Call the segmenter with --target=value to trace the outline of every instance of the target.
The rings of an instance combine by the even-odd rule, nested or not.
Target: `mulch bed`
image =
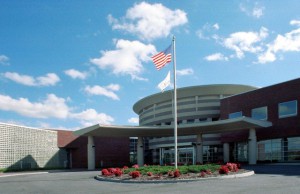
[[[204,175],[200,173],[192,173],[182,174],[178,177],[175,178],[173,177],[168,176],[167,174],[163,175],[151,175],[153,176],[141,175],[142,176],[136,178],[132,178],[129,174],[122,174],[121,176],[117,176],[113,175],[105,176],[101,175],[101,171],[100,174],[100,175],[96,176],[102,180],[122,181],[126,181],[138,182],[143,181],[141,182],[147,181],[151,181],[149,182],[156,181],[171,181],[190,180],[197,180],[207,178],[212,178],[216,177],[232,175],[245,173],[250,171],[242,169],[241,170],[240,168],[238,172],[229,172],[228,174],[220,175],[219,172],[215,172],[211,174],[206,174]]]

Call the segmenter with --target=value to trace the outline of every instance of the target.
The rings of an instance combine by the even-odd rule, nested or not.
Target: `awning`
[[[81,136],[89,136],[112,137],[157,137],[174,136],[174,128],[172,125],[162,126],[124,126],[106,125],[102,125],[98,124],[72,132],[76,135]],[[182,124],[178,125],[177,132],[178,136],[191,135],[202,134],[217,133],[234,131],[247,130],[251,128],[264,128],[272,126],[272,123],[268,121],[258,120],[247,117],[240,117],[238,118],[230,119],[208,122],[201,122],[189,124]]]

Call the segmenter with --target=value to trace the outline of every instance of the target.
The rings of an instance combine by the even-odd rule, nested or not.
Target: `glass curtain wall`
[[[258,142],[258,161],[265,162],[293,162],[300,161],[300,137],[293,137],[289,138],[282,138],[278,139],[266,140]]]

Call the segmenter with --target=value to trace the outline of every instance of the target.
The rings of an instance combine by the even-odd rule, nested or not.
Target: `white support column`
[[[95,153],[94,138],[93,136],[88,136],[87,153],[88,151],[87,155],[88,153],[88,170],[94,170],[95,168]]]
[[[224,163],[225,163],[229,162],[230,158],[229,160],[229,151],[230,153],[229,148],[229,143],[223,143],[223,157]]]
[[[143,139],[142,137],[138,137],[137,148],[137,163],[139,166],[143,166],[144,164],[144,152],[143,143]]]
[[[256,130],[254,128],[250,128],[252,129],[249,129],[248,148],[248,160],[249,164],[256,164],[257,162],[257,145]]]
[[[202,164],[203,162],[203,147],[202,134],[197,134],[196,150],[196,163],[198,163]]]

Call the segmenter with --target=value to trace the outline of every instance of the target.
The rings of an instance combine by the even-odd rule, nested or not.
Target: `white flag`
[[[169,71],[166,77],[163,81],[158,84],[158,87],[161,91],[162,93],[165,89],[166,88],[170,85],[170,71]]]

